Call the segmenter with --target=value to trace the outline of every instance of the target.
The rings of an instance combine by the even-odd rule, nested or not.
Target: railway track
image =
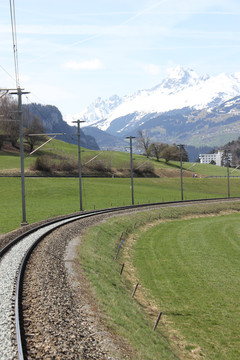
[[[1,295],[0,312],[0,325],[1,329],[0,336],[0,341],[1,345],[0,352],[0,358],[3,360],[16,359],[18,358],[22,360],[28,358],[26,347],[26,342],[23,321],[22,303],[23,277],[27,262],[31,254],[38,244],[44,239],[49,236],[58,229],[77,221],[102,216],[108,214],[113,214],[117,212],[134,211],[153,207],[174,206],[182,206],[198,202],[198,203],[218,201],[239,201],[239,198],[235,199],[217,199],[174,202],[154,204],[141,205],[99,210],[92,212],[81,213],[48,222],[47,224],[42,224],[24,233],[7,244],[0,252],[0,291]],[[89,356],[85,354],[85,359],[109,358],[111,357],[105,357],[99,351],[99,358],[97,355]],[[92,343],[95,341],[92,338]],[[48,358],[54,358],[53,356]],[[84,351],[87,352],[86,348]]]

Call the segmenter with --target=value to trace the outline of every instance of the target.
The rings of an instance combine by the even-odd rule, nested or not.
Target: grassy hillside
[[[87,163],[93,165],[93,166],[100,162],[104,164],[116,174],[121,170],[120,175],[125,176],[129,176],[129,172],[121,171],[125,169],[129,171],[130,165],[130,157],[128,152],[106,151],[98,151],[82,149],[81,155],[82,159],[82,165]],[[36,160],[37,156],[47,155],[55,161],[61,161],[65,159],[70,162],[74,159],[77,163],[78,155],[78,149],[76,145],[69,144],[63,141],[58,140],[54,140],[31,156],[25,158],[25,170],[26,174],[30,173],[29,170]],[[180,163],[177,161],[170,161],[167,165],[164,160],[157,161],[153,158],[149,159],[141,155],[133,154],[133,165],[135,169],[140,169],[140,170],[149,165],[153,167],[157,176],[164,177],[179,177],[180,173]],[[214,176],[227,176],[227,169],[225,168],[212,165],[208,165],[196,163],[183,163],[184,176],[191,176],[196,173],[199,177]],[[19,173],[20,167],[20,163],[19,154],[15,151],[0,151],[0,173]],[[240,170],[230,169],[230,176],[240,176]]]

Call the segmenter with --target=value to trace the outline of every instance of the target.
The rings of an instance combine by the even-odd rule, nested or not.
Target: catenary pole
[[[131,189],[132,201],[132,205],[134,205],[134,194],[133,179],[133,166],[132,151],[132,139],[136,138],[134,136],[130,136],[125,138],[130,140],[130,160],[131,176]]]
[[[16,86],[17,90],[14,94],[18,96],[18,112],[19,124],[20,146],[21,171],[21,182],[22,204],[22,226],[27,224],[26,216],[25,195],[25,188],[24,165],[24,153],[23,130],[23,122],[22,99],[22,94],[28,94],[28,92],[23,92],[20,86],[19,77],[18,55],[17,42],[16,18],[15,13],[15,2],[10,0],[10,6],[11,24],[12,34],[13,50],[15,70]]]
[[[181,199],[183,202],[183,176],[182,161],[182,153],[183,145],[181,144],[179,145],[180,151],[180,161],[181,177]]]
[[[21,87],[17,87],[17,92],[11,92],[10,94],[19,96],[18,97],[18,111],[19,127],[20,147],[20,154],[21,174],[21,186],[22,206],[22,220],[21,224],[22,226],[27,225],[26,214],[25,192],[25,185],[24,164],[24,151],[23,130],[23,121],[22,100],[22,95],[25,94],[29,94],[29,92],[22,91]]]
[[[75,120],[77,121],[73,121],[73,123],[77,123],[77,127],[78,131],[77,130],[78,142],[78,161],[79,179],[79,187],[80,205],[80,211],[83,211],[82,198],[82,175],[81,158],[81,154],[80,137],[80,123],[86,122],[83,120]]]
[[[24,166],[24,151],[23,132],[23,122],[22,103],[22,92],[20,87],[18,87],[18,112],[19,116],[20,134],[20,148],[21,168],[21,183],[22,203],[22,224],[20,225],[24,225],[27,224],[26,215],[25,195],[25,185]]]
[[[227,171],[228,185],[228,198],[230,198],[230,186],[229,171],[229,150],[227,150]]]

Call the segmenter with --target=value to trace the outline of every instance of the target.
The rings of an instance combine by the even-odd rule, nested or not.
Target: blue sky
[[[193,69],[200,75],[206,74],[215,75],[224,72],[229,74],[240,71],[240,0],[234,0],[83,0],[15,0],[20,81],[20,86],[30,92],[26,101],[56,105],[63,115],[81,112],[87,106],[98,97],[106,98],[114,94],[122,95],[131,94],[139,89],[150,88],[161,82],[167,75],[168,69],[177,65]],[[0,87],[16,88],[13,56],[9,0],[0,0]]]

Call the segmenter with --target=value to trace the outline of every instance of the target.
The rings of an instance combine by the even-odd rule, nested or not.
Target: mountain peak
[[[182,66],[177,66],[168,70],[168,77],[163,80],[160,84],[150,89],[140,90],[133,94],[127,95],[121,98],[116,94],[105,100],[98,98],[96,102],[89,105],[79,116],[86,121],[86,125],[90,125],[95,126],[104,130],[108,129],[113,121],[130,114],[136,114],[136,117],[153,113],[161,113],[176,109],[180,109],[188,107],[197,109],[210,108],[220,104],[229,99],[240,95],[240,73],[231,75],[221,74],[215,77],[206,75],[200,76],[193,70],[189,68],[185,70]]]
[[[186,77],[191,77],[193,76],[198,78],[198,75],[191,69],[185,69],[181,66],[179,65],[168,69],[167,74],[168,72],[168,78],[179,80],[180,80]]]
[[[178,65],[178,66],[169,69],[168,72],[168,77],[164,80],[163,81],[160,86],[167,88],[173,88],[186,85],[190,86],[194,85],[199,82],[199,77],[195,71],[191,69],[185,69],[182,67]]]

